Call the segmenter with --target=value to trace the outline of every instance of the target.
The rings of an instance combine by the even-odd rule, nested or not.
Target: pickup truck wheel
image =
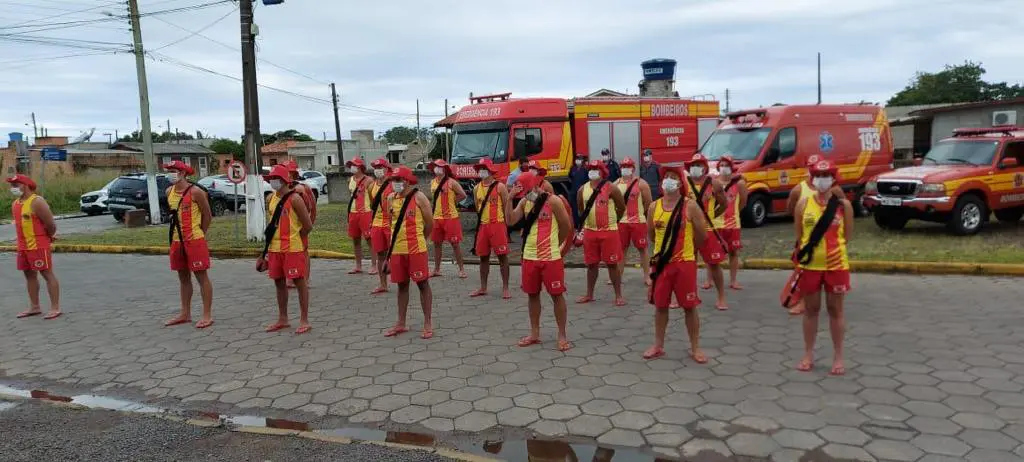
[[[874,213],[874,220],[877,226],[882,229],[895,231],[902,230],[906,225],[908,221],[908,218],[889,213],[879,212]]]
[[[981,228],[986,220],[988,213],[985,205],[980,198],[973,194],[969,194],[961,197],[957,202],[954,208],[947,226],[952,233],[958,235],[971,235],[977,233]]]
[[[228,207],[224,201],[217,200],[212,202],[212,209],[211,211],[213,216],[220,216],[224,215]]]
[[[1019,208],[1004,209],[995,211],[994,213],[997,219],[1002,222],[1009,223],[1015,223],[1021,220],[1022,217],[1024,217],[1024,207],[1017,207]]]
[[[871,214],[871,210],[865,205],[864,201],[865,195],[863,189],[859,189],[855,192],[853,205],[855,217],[865,217]]]
[[[762,226],[766,222],[770,207],[770,201],[767,195],[761,194],[752,194],[749,199],[747,206],[741,212],[741,222],[744,227],[755,228]]]

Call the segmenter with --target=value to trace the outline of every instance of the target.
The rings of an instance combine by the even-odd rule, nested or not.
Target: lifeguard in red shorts
[[[735,173],[736,163],[731,155],[723,155],[718,162],[719,176],[714,180],[724,193],[726,206],[723,215],[712,220],[715,229],[725,242],[729,259],[730,279],[729,287],[734,290],[742,290],[742,286],[738,282],[737,278],[739,269],[739,254],[742,247],[741,225],[740,212],[746,205],[748,194],[746,183],[742,176]]]
[[[371,213],[372,217],[370,231],[371,260],[373,267],[369,273],[379,276],[379,286],[370,292],[373,296],[388,291],[387,276],[382,270],[386,262],[387,252],[390,246],[391,232],[391,222],[389,196],[393,193],[388,176],[391,169],[389,162],[384,158],[379,158],[371,162],[374,180],[370,185],[371,203]]]
[[[48,320],[61,316],[59,282],[53,271],[52,264],[51,242],[55,240],[56,226],[53,216],[46,201],[36,193],[37,185],[29,176],[18,174],[6,179],[10,186],[10,193],[16,198],[12,204],[12,214],[17,240],[17,270],[24,272],[30,304],[29,310],[19,313],[17,318],[24,318],[42,314],[39,298],[39,287],[38,276],[42,276],[46,283],[50,304],[50,310],[44,318]]]
[[[589,181],[579,190],[576,199],[581,216],[585,213],[586,205],[593,195],[597,195],[589,212],[583,218],[583,227],[582,242],[584,253],[584,262],[587,267],[587,291],[585,295],[578,298],[576,303],[588,303],[594,300],[594,293],[599,271],[599,264],[603,262],[607,267],[615,295],[615,306],[625,306],[626,301],[622,293],[619,265],[622,259],[622,248],[618,228],[618,217],[623,215],[625,207],[621,191],[607,180],[608,171],[604,162],[592,161],[587,164]]]
[[[391,171],[391,186],[394,191],[390,198],[390,203],[394,241],[392,245],[388,264],[392,282],[398,284],[398,318],[396,324],[385,332],[385,337],[392,337],[408,332],[407,316],[410,287],[410,281],[415,282],[419,289],[421,305],[425,322],[420,338],[427,339],[433,338],[432,317],[432,292],[430,284],[428,253],[426,238],[432,231],[433,221],[429,199],[423,193],[412,187],[418,182],[417,178],[408,167],[400,166]]]
[[[572,243],[572,221],[567,207],[561,198],[544,190],[542,177],[531,171],[519,175],[511,193],[523,193],[524,199],[513,209],[511,204],[506,204],[506,215],[509,227],[526,218],[523,229],[522,288],[529,298],[530,335],[522,338],[517,344],[522,348],[540,343],[541,289],[546,289],[552,300],[558,332],[558,350],[567,352],[572,346],[566,335],[567,310],[564,294],[566,289],[564,273],[563,256]]]
[[[549,194],[555,194],[553,186],[546,178],[547,173],[547,169],[541,165],[537,160],[530,160],[528,164],[528,171],[532,172],[536,175],[540,177],[542,181],[541,186],[543,192],[547,192]],[[565,201],[566,206],[569,201]]]
[[[273,220],[276,210],[281,207],[276,231],[270,239],[266,260],[258,261],[258,270],[268,270],[269,277],[274,280],[279,312],[278,320],[266,328],[266,332],[274,332],[289,328],[288,305],[289,296],[287,285],[288,280],[293,281],[297,289],[300,306],[300,325],[295,334],[304,334],[312,330],[308,319],[309,303],[309,291],[306,276],[308,254],[304,243],[313,226],[304,202],[301,196],[293,192],[287,167],[276,164],[264,178],[274,191],[269,197],[268,209],[269,220]]]
[[[166,322],[165,327],[191,323],[191,303],[193,288],[191,281],[193,274],[199,284],[203,303],[202,319],[194,325],[201,330],[213,325],[212,310],[213,286],[208,274],[211,264],[206,234],[212,221],[212,215],[207,193],[202,189],[190,183],[187,177],[194,174],[194,170],[182,161],[173,161],[163,166],[172,185],[166,192],[167,201],[172,215],[170,227],[171,241],[169,254],[171,270],[177,272],[180,285],[181,310],[178,316]]]
[[[448,163],[440,158],[431,163],[435,176],[431,183],[430,193],[433,199],[433,211],[434,223],[431,238],[434,245],[434,269],[430,277],[441,277],[440,269],[443,243],[447,242],[451,244],[458,269],[458,276],[462,279],[468,278],[465,271],[461,244],[463,237],[463,232],[461,219],[457,204],[466,198],[467,194],[454,176]]]
[[[371,200],[370,187],[373,180],[368,176],[364,161],[360,157],[346,162],[346,166],[352,175],[349,182],[349,189],[351,197],[348,208],[348,235],[353,241],[353,248],[355,260],[355,268],[348,274],[357,274],[362,273],[362,240],[368,240],[371,224]]]
[[[800,270],[799,291],[803,295],[805,310],[803,324],[805,352],[796,369],[808,372],[814,365],[813,352],[817,335],[822,290],[824,293],[834,351],[831,375],[843,375],[845,371],[843,352],[845,329],[844,304],[845,296],[851,290],[847,242],[848,237],[852,234],[854,221],[852,204],[840,190],[833,188],[838,178],[838,168],[829,161],[823,160],[811,167],[811,179],[815,192],[813,196],[800,200],[796,206],[795,223],[796,235],[800,248],[807,256],[803,261],[798,261]],[[812,232],[828,210],[828,203],[834,199],[838,205],[824,233],[817,242],[812,242]]]
[[[623,256],[619,266],[620,275],[624,274],[626,255],[631,246],[636,248],[640,253],[640,264],[644,275],[649,274],[648,232],[647,211],[652,201],[652,194],[650,185],[644,180],[638,176],[635,161],[628,157],[621,162],[621,172],[622,176],[615,184],[622,194],[626,205],[624,214],[620,219],[618,226],[620,240],[623,250]]]
[[[309,214],[311,222],[315,225],[317,216],[317,200],[311,187],[300,182],[299,173],[299,168],[297,162],[293,160],[285,164],[289,171],[291,186],[295,192],[301,196]],[[311,267],[308,252],[309,248],[308,235],[304,237],[304,246],[307,250],[307,283],[310,279],[311,273]],[[294,285],[289,281],[288,287],[294,287]]]
[[[506,225],[504,213],[506,204],[510,201],[508,189],[496,176],[498,172],[489,158],[483,158],[474,167],[481,181],[474,188],[474,203],[479,217],[474,244],[474,252],[480,259],[480,288],[470,293],[471,297],[487,295],[490,266],[490,254],[496,255],[499,261],[502,281],[502,297],[510,300],[509,275],[510,271],[508,258],[509,248],[508,229]]]
[[[654,359],[665,355],[664,344],[669,318],[669,309],[673,306],[672,297],[674,294],[678,305],[684,310],[685,323],[691,346],[690,355],[700,365],[708,361],[699,344],[700,321],[697,309],[701,302],[697,289],[697,273],[696,252],[708,237],[705,230],[703,214],[695,202],[683,193],[688,189],[684,173],[677,168],[661,167],[660,172],[662,197],[650,205],[648,215],[651,223],[650,234],[655,254],[652,260],[652,286],[649,290],[650,301],[655,306],[655,334],[654,343],[643,355],[644,359]]]
[[[707,267],[707,282],[703,285],[703,289],[710,289],[713,282],[718,294],[716,305],[717,310],[727,310],[724,276],[721,266],[727,255],[726,250],[727,245],[721,235],[715,230],[714,225],[715,220],[720,220],[725,211],[727,203],[723,189],[710,177],[708,160],[698,152],[686,165],[688,176],[688,197],[698,201],[698,205],[705,215],[705,225],[708,232],[708,237],[699,249],[701,257]]]

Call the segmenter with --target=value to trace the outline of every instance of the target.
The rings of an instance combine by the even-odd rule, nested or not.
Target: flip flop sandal
[[[652,348],[643,353],[643,359],[648,360],[656,359],[664,356],[665,352],[663,348]]]
[[[503,294],[502,298],[506,300],[508,300],[512,299],[512,296],[510,292],[508,291],[504,291]]]
[[[538,338],[531,337],[529,336],[525,336],[518,341],[517,346],[522,347],[529,347],[529,346],[541,344],[543,342]]]
[[[813,361],[811,361],[801,360],[798,364],[796,368],[799,371],[804,372],[808,372],[812,370],[813,368]]]
[[[691,359],[692,359],[699,364],[705,364],[708,362],[708,358],[702,352],[700,355],[692,353],[690,353],[690,355]]]
[[[44,318],[44,320],[51,320],[56,319],[62,316],[63,312],[55,312],[57,313],[53,313],[47,314]]]
[[[280,323],[276,323],[269,326],[265,329],[265,332],[270,333],[279,331],[285,329],[290,328],[290,324],[284,323],[285,324]]]
[[[576,299],[576,304],[586,304],[591,302],[595,300],[593,297],[586,296],[582,296]]]
[[[17,316],[18,319],[20,319],[41,315],[43,311],[34,311],[36,312],[29,311],[24,311],[26,312],[19,313]]]
[[[296,331],[295,334],[298,335],[306,334],[312,330],[312,327],[308,325],[304,326],[300,326]]]
[[[431,330],[424,330],[421,334],[421,339],[425,340],[433,338],[433,331]]]
[[[716,309],[720,311],[726,311],[730,308],[726,305],[716,305]]]
[[[460,279],[464,279],[468,278],[468,274],[464,271],[460,271],[458,275],[458,276]]]
[[[348,272],[347,273],[347,274],[351,275],[360,274],[364,272],[361,270],[355,270],[355,269]]]
[[[615,299],[614,305],[617,307],[622,307],[627,305],[627,301],[624,299],[617,299],[616,301]]]
[[[173,319],[166,322],[165,322],[164,326],[166,327],[170,327],[185,324],[189,324],[192,322],[191,319],[182,319],[178,318],[180,319]]]
[[[569,351],[573,348],[573,344],[570,342],[566,340],[560,340],[558,343],[558,351],[563,352]]]
[[[430,278],[433,278],[440,277],[443,275],[439,272],[433,272],[430,274]]]
[[[385,332],[384,337],[394,337],[409,331],[408,327],[392,327]]]
[[[198,329],[204,329],[209,327],[213,325],[215,321],[211,320],[207,321],[202,320],[198,322],[197,322],[195,326]]]
[[[741,285],[737,284],[730,284],[729,288],[733,290],[741,291],[743,288]]]
[[[370,292],[371,295],[375,295],[387,292],[387,288],[381,288],[379,287]]]
[[[378,270],[374,269],[370,270],[369,270],[367,274],[371,275],[375,275],[379,274]]]
[[[478,297],[487,295],[487,292],[482,290],[477,290],[475,291],[470,293],[469,296],[472,297]]]

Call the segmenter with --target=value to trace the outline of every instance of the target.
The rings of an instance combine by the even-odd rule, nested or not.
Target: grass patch
[[[113,179],[110,173],[97,173],[90,175],[71,175],[47,179],[37,193],[46,199],[53,213],[57,215],[80,212],[80,198],[83,193],[99,190]],[[9,211],[15,198],[6,193],[0,196],[0,210]]]
[[[155,246],[167,246],[168,229],[166,225],[162,226],[130,229],[124,228],[93,234],[76,234],[61,238],[59,243],[78,244]],[[342,226],[342,217],[347,211],[345,204],[319,205],[317,222],[310,236],[310,247],[315,249],[349,253],[353,250],[351,242]],[[263,249],[263,242],[249,242],[245,240],[245,215],[238,215],[240,241],[235,242],[235,217],[231,214],[214,218],[207,235],[208,243],[212,249],[239,248],[248,248]]]

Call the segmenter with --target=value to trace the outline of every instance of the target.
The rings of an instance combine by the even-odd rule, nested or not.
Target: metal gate
[[[635,161],[639,161],[640,149],[640,121],[615,121],[613,122],[588,122],[588,131],[589,159],[594,160],[600,160],[600,154],[603,149],[610,149],[614,158],[620,162],[626,158],[631,158]]]

